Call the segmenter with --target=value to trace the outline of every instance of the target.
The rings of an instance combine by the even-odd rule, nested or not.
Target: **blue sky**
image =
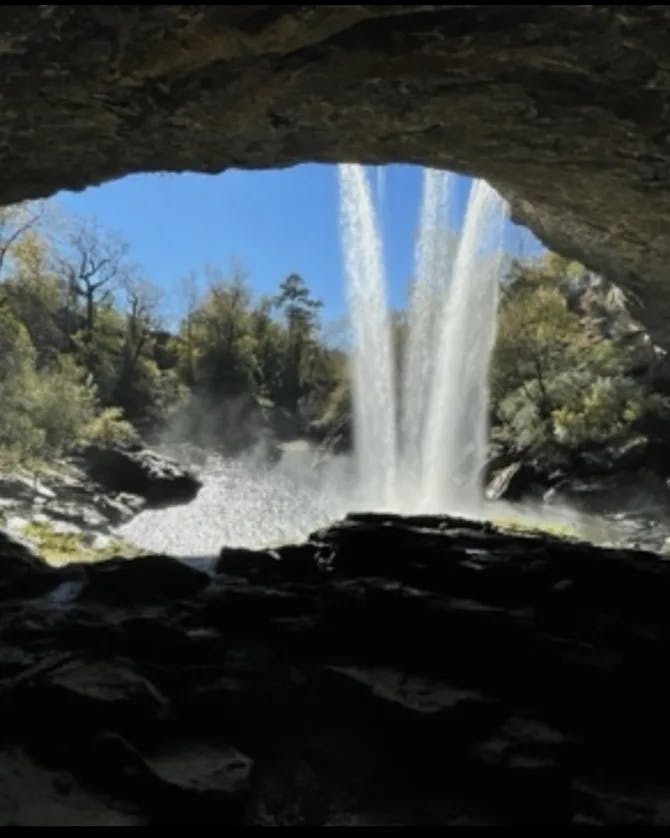
[[[65,212],[97,219],[103,228],[118,233],[129,242],[132,260],[140,265],[147,278],[162,289],[164,314],[170,321],[179,313],[178,279],[210,262],[225,271],[235,264],[243,266],[254,293],[273,293],[284,276],[295,271],[305,278],[314,295],[324,300],[324,319],[340,318],[345,312],[342,263],[339,238],[337,168],[331,165],[306,164],[280,170],[249,171],[231,170],[218,175],[186,174],[137,174],[77,193],[61,192],[55,198]],[[402,306],[412,269],[414,236],[417,222],[421,187],[421,169],[415,166],[391,165],[369,171],[376,198],[383,238],[390,301],[393,306]],[[522,236],[527,250],[531,245],[531,236],[510,224],[506,237],[508,249],[516,249]],[[459,178],[458,196],[464,203],[470,183],[468,178]]]

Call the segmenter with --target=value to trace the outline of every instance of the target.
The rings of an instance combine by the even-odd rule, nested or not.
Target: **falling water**
[[[486,457],[488,426],[488,374],[495,333],[501,248],[505,205],[499,195],[484,181],[476,180],[472,185],[453,271],[453,278],[439,314],[437,341],[429,399],[428,420],[424,437],[423,459],[431,465],[422,475],[422,501],[426,506],[469,512],[478,512],[482,501],[481,483]]]
[[[204,485],[196,501],[184,506],[145,511],[119,529],[119,535],[146,549],[176,553],[209,563],[221,544],[258,547],[297,539],[356,508],[387,509],[399,512],[455,512],[478,515],[482,510],[481,472],[485,460],[488,401],[487,373],[494,339],[504,203],[484,181],[473,182],[459,239],[451,244],[448,216],[457,179],[448,173],[425,170],[412,293],[408,304],[407,337],[398,392],[388,307],[386,303],[381,244],[369,187],[362,167],[345,164],[339,168],[342,229],[349,306],[353,329],[352,374],[355,432],[355,473],[348,456],[323,459],[306,444],[284,444],[279,464],[268,465],[264,456],[227,461],[210,454],[200,474]],[[520,520],[565,524],[585,538],[611,543],[612,533],[593,535],[602,523],[576,517],[571,510],[538,511],[528,506]],[[383,179],[377,170],[378,204],[383,200]]]
[[[409,490],[413,491],[430,464],[423,449],[428,417],[430,388],[426,385],[432,380],[437,337],[436,330],[437,322],[436,311],[449,287],[451,256],[447,236],[452,182],[455,178],[451,173],[437,170],[424,169],[423,192],[415,260],[415,273],[408,309],[406,343],[402,369],[401,408],[400,431],[402,466]]]
[[[363,169],[357,165],[344,164],[339,166],[341,213],[341,227],[347,279],[347,289],[353,340],[351,364],[356,457],[362,494],[381,509],[393,503],[396,481],[396,424],[395,395],[390,316],[386,300],[381,247],[369,185]]]
[[[478,512],[481,501],[481,476],[486,457],[489,361],[494,341],[504,202],[483,180],[472,184],[458,247],[450,254],[447,248],[449,199],[455,179],[447,173],[426,169],[413,285],[408,314],[408,330],[398,416],[395,409],[395,372],[389,318],[384,297],[381,246],[366,177],[362,166],[340,166],[341,205],[349,306],[353,329],[353,388],[355,451],[365,496],[374,507],[390,506],[398,511],[443,511]],[[399,432],[394,429],[399,416]]]

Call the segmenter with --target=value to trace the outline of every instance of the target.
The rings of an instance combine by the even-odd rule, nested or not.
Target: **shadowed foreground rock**
[[[601,549],[542,536],[505,535],[489,527],[450,519],[356,516],[313,536],[308,543],[268,552],[225,550],[212,576],[163,556],[50,570],[6,544],[12,571],[0,576],[0,713],[0,820],[1,824],[251,825],[670,824],[668,773],[670,687],[665,673],[670,647],[670,565],[652,554]]]

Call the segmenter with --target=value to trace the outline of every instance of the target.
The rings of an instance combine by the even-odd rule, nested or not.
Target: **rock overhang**
[[[670,284],[667,267],[670,250],[670,70],[665,59],[670,31],[670,10],[662,6],[421,5],[351,6],[50,6],[5,6],[0,9],[0,96],[4,107],[0,133],[0,201],[6,203],[49,195],[61,189],[78,189],[140,171],[222,171],[229,168],[285,167],[302,162],[418,163],[484,176],[509,200],[515,220],[527,224],[548,246],[582,261],[632,292],[635,312],[661,344],[670,345]]]

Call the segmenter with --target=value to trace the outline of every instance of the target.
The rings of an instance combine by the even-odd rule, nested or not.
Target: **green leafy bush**
[[[81,432],[81,438],[87,441],[94,442],[104,445],[124,444],[136,441],[138,436],[134,426],[123,418],[123,411],[116,406],[104,409],[84,426]]]

